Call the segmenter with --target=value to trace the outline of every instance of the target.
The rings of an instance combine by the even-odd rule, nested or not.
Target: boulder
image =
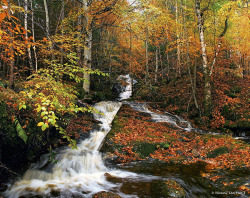
[[[186,193],[184,189],[180,184],[173,180],[164,180],[160,181],[155,181],[152,185],[152,189],[151,187],[152,193],[154,196],[161,197],[174,198],[172,197],[183,198],[186,196]]]

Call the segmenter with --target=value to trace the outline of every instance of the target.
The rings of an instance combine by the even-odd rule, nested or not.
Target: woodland
[[[224,188],[233,184],[233,180],[227,181],[219,179],[224,176],[212,171],[250,167],[250,152],[249,142],[237,140],[233,137],[243,135],[248,138],[250,134],[250,116],[249,111],[250,99],[250,73],[249,54],[250,50],[249,33],[249,4],[247,0],[0,0],[0,191],[4,191],[6,187],[5,183],[22,173],[30,163],[37,161],[42,154],[50,152],[51,162],[56,154],[52,150],[65,144],[75,149],[78,139],[84,137],[96,122],[91,115],[95,110],[91,105],[100,101],[115,100],[119,94],[116,85],[124,83],[116,79],[120,75],[128,74],[138,82],[133,87],[133,96],[128,100],[147,103],[151,109],[170,112],[188,120],[196,127],[202,130],[216,132],[217,136],[209,134],[202,136],[196,133],[181,132],[167,125],[149,122],[146,115],[136,112],[125,105],[118,114],[114,122],[114,127],[108,136],[102,150],[118,157],[119,163],[127,163],[152,158],[169,163],[184,164],[191,164],[201,161],[209,164],[201,176],[215,182],[219,180]],[[249,183],[236,186],[239,190],[250,193]]]

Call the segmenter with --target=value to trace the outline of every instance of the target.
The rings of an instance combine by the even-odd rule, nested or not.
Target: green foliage
[[[27,81],[19,83],[19,94],[9,89],[3,89],[3,102],[8,103],[8,105],[13,111],[15,123],[15,127],[18,135],[24,142],[28,141],[29,137],[33,137],[34,132],[28,136],[25,128],[28,128],[28,125],[32,119],[40,129],[41,138],[45,133],[48,135],[52,128],[56,128],[62,136],[64,138],[68,141],[73,148],[76,148],[76,141],[67,133],[65,129],[68,123],[65,118],[73,117],[79,112],[92,112],[93,108],[91,107],[79,107],[76,105],[77,93],[76,88],[63,81],[66,78],[77,83],[81,83],[84,81],[83,77],[83,73],[97,74],[105,76],[106,74],[97,70],[93,71],[77,67],[77,59],[74,54],[69,54],[67,57],[69,62],[62,65],[53,61],[47,61],[48,67],[44,69],[41,69],[36,73],[28,77]],[[20,122],[16,117],[21,118]]]
[[[7,106],[5,102],[6,101],[0,101],[0,136],[1,136],[5,138],[1,140],[4,141],[4,139],[14,139],[14,138],[16,135],[16,131],[14,123],[11,122],[10,114],[11,113],[7,111]],[[1,100],[2,99],[1,97],[1,93],[0,96]]]
[[[14,121],[16,128],[17,133],[18,131],[18,135],[26,144],[28,137],[26,133],[22,127],[18,119],[17,119],[15,116]]]
[[[165,149],[168,149],[170,146],[168,142],[164,142],[166,143],[161,143],[158,147]]]
[[[49,161],[53,163],[54,164],[55,164],[59,161],[55,159],[56,155],[56,154],[52,149],[50,146],[49,151]]]
[[[60,123],[59,118],[67,115],[74,115],[79,112],[91,111],[91,108],[87,109],[88,108],[79,107],[75,105],[75,101],[77,97],[76,92],[72,86],[66,85],[61,82],[54,79],[49,75],[45,75],[41,74],[33,74],[29,81],[23,83],[23,91],[19,91],[19,97],[18,101],[19,105],[19,110],[25,111],[27,106],[28,107],[27,111],[31,111],[34,117],[37,122],[37,126],[41,128],[42,132],[52,127],[56,127],[64,137],[74,145],[75,143],[66,133],[62,127]]]

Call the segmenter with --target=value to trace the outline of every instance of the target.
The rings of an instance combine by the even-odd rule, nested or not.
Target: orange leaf
[[[2,13],[0,13],[0,22],[8,15],[4,12]]]

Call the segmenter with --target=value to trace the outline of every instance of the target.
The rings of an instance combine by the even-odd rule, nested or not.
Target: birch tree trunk
[[[50,41],[51,43],[49,47],[50,51],[52,54],[52,60],[54,60],[54,55],[52,51],[53,51],[53,45],[52,41],[50,37],[50,33],[49,22],[49,15],[47,3],[47,0],[44,0],[45,18],[46,16],[46,36]]]
[[[205,40],[204,36],[204,32],[203,21],[202,15],[200,7],[200,2],[201,1],[197,0],[195,2],[196,6],[195,4],[196,13],[198,21],[198,27],[200,39],[201,46],[201,50],[203,63],[202,68],[203,66],[204,82],[204,112],[206,116],[209,116],[211,113],[212,102],[211,87],[211,78],[209,69],[208,64],[208,60],[207,56]]]
[[[129,49],[130,56],[129,57],[129,68],[130,72],[131,84],[131,90],[133,94],[133,76],[132,61],[132,32],[131,34],[132,28],[130,23],[129,25],[130,30],[129,32],[130,36],[129,37],[130,48]]]
[[[32,11],[31,14],[32,25],[32,29],[33,43],[35,43],[35,36],[34,21],[34,14],[33,5],[32,1],[34,0],[30,0],[31,10]],[[36,51],[36,47],[37,46],[33,45],[34,56],[35,60],[35,70],[37,73],[38,67],[37,56]]]
[[[25,37],[27,44],[28,57],[29,61],[30,69],[33,70],[34,70],[33,64],[32,62],[31,51],[28,38],[28,0],[24,0],[25,6],[25,18],[24,23],[26,34],[25,32]]]
[[[45,18],[46,16],[45,20],[46,20],[45,26],[46,36],[49,37],[49,15],[48,11],[47,0],[44,0]]]
[[[89,10],[87,3],[88,3],[87,0],[85,0],[83,4],[83,7],[85,11],[84,22],[85,27],[84,36],[84,67],[86,68],[86,72],[84,72],[84,77],[83,88],[86,94],[90,92],[90,74],[89,70],[91,69],[92,57],[92,23],[90,19],[90,15]]]

